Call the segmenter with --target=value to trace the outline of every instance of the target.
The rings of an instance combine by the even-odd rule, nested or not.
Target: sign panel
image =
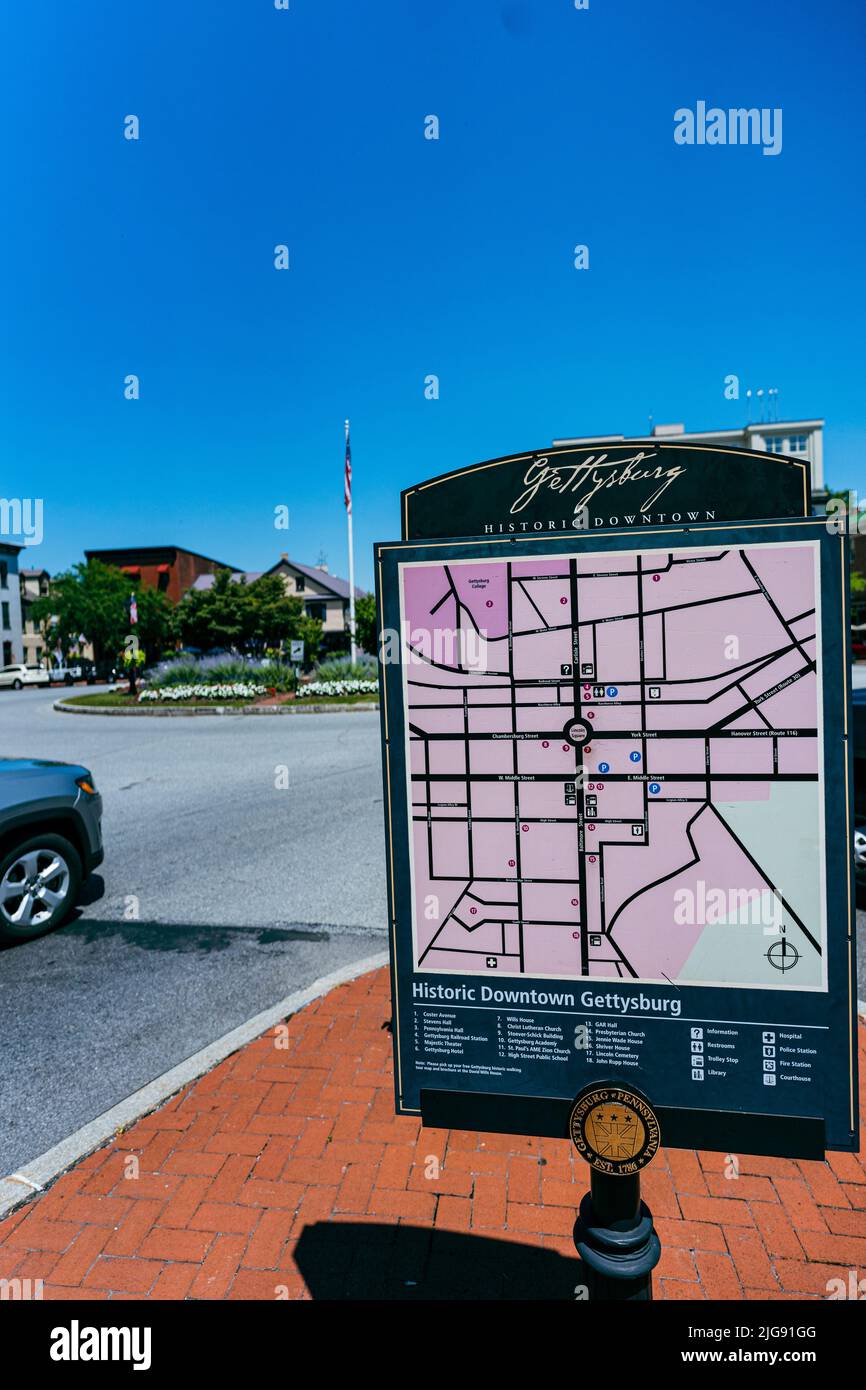
[[[653,439],[561,447],[504,457],[452,471],[402,492],[402,539],[497,535],[512,536],[645,528],[657,525],[808,516],[811,510],[809,461],[761,451],[664,442]]]
[[[290,642],[290,660],[294,663],[302,663],[304,659],[305,642],[301,639],[292,639]]]
[[[809,1155],[857,1145],[848,737],[847,546],[816,519],[731,527],[654,528],[592,536],[383,545],[376,548],[383,644],[383,700],[398,1106],[432,1124],[565,1135],[573,1097],[592,1084],[633,1086],[652,1103],[667,1143]]]

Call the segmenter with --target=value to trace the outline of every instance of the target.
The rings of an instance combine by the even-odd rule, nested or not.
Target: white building
[[[278,562],[266,571],[244,572],[233,572],[232,577],[237,580],[244,579],[249,584],[264,574],[278,575],[282,578],[287,594],[299,598],[308,617],[321,621],[326,648],[336,639],[349,638],[349,623],[350,591],[348,581],[330,573],[325,566],[309,566],[292,560],[284,552]],[[212,574],[202,574],[197,577],[191,587],[192,591],[206,591],[212,588],[215,581]],[[355,586],[355,599],[364,597],[364,591]]]
[[[19,571],[22,623],[23,659],[26,664],[40,664],[46,653],[43,635],[38,625],[30,614],[31,604],[37,599],[45,596],[49,593],[50,575],[46,569],[26,568]]]
[[[3,541],[0,545],[0,634],[2,665],[22,662],[24,658],[20,586],[18,566],[18,555],[23,547]]]
[[[761,422],[734,429],[688,432],[682,424],[661,424],[654,427],[651,435],[628,436],[632,438],[672,442],[690,442],[767,451],[807,459],[811,462],[811,480],[814,503],[821,504],[825,493],[823,458],[823,419]],[[613,444],[624,440],[624,435],[605,435],[553,440],[553,447],[605,443]]]

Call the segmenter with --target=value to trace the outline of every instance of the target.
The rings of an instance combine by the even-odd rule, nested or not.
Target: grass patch
[[[139,703],[138,699],[118,692],[95,693],[64,698],[64,703],[72,705],[85,705],[93,707],[120,707],[148,711],[156,709],[193,707],[206,708],[215,708],[228,705],[233,706],[249,705],[254,702],[250,699],[238,699],[204,700],[193,698],[185,700],[170,700]]]
[[[374,693],[362,693],[360,694],[333,696],[318,696],[299,699],[291,702],[299,707],[333,704],[337,705],[363,703],[373,703],[378,704],[378,696]]]
[[[90,707],[139,709],[144,712],[175,708],[194,708],[211,709],[225,707],[252,706],[256,701],[252,699],[225,699],[203,700],[195,698],[184,700],[170,700],[139,703],[137,698],[131,698],[124,693],[108,691],[88,694],[62,697],[65,705],[85,705]],[[306,700],[288,701],[289,705],[349,705],[359,703],[378,703],[376,695],[362,693],[342,696],[318,696]]]
[[[96,693],[72,696],[65,695],[61,696],[64,703],[74,705],[92,705],[106,707],[134,707],[138,701],[123,693],[111,691],[105,691]]]

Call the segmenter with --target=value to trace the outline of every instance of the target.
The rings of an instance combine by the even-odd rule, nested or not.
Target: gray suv
[[[0,943],[9,944],[33,939],[61,923],[72,909],[81,884],[104,857],[101,828],[102,798],[97,792],[90,772],[83,766],[45,760],[0,758]]]

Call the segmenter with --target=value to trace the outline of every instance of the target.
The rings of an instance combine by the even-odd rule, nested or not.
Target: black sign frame
[[[658,525],[808,516],[811,511],[810,460],[763,451],[656,438],[583,442],[499,457],[441,474],[401,492],[402,540],[490,535],[563,534],[576,529],[592,532]],[[575,509],[591,492],[582,520],[586,525],[575,527]]]
[[[383,763],[384,767],[392,985],[394,1004],[395,1087],[398,1113],[419,1115],[427,1125],[565,1137],[574,1093],[593,1080],[641,1085],[659,1116],[665,1144],[819,1159],[827,1149],[858,1149],[856,981],[853,907],[849,617],[848,602],[848,550],[846,537],[830,534],[824,518],[732,524],[706,524],[608,532],[585,538],[529,535],[378,544],[374,549],[380,629],[399,629],[398,565],[408,560],[442,561],[480,553],[494,560],[602,547],[606,550],[651,549],[721,543],[743,546],[764,539],[819,539],[822,601],[835,618],[823,628],[825,789],[825,837],[828,943],[828,993],[811,995],[832,1038],[832,1056],[845,1056],[844,1078],[833,1072],[830,1054],[821,1063],[822,1113],[788,1113],[744,1107],[726,1108],[666,1103],[652,1077],[634,1073],[617,1077],[575,1073],[559,1095],[428,1085],[412,1067],[412,1030],[407,1020],[412,1009],[413,961],[401,666],[390,661],[381,667]],[[732,1009],[731,994],[737,995],[735,1016],[756,1027],[763,1023],[758,1004],[744,996],[768,993],[736,987],[683,986],[681,993],[698,993],[711,1018],[714,1003]],[[807,996],[773,992],[772,999],[783,1027],[798,1024],[793,1000]]]

